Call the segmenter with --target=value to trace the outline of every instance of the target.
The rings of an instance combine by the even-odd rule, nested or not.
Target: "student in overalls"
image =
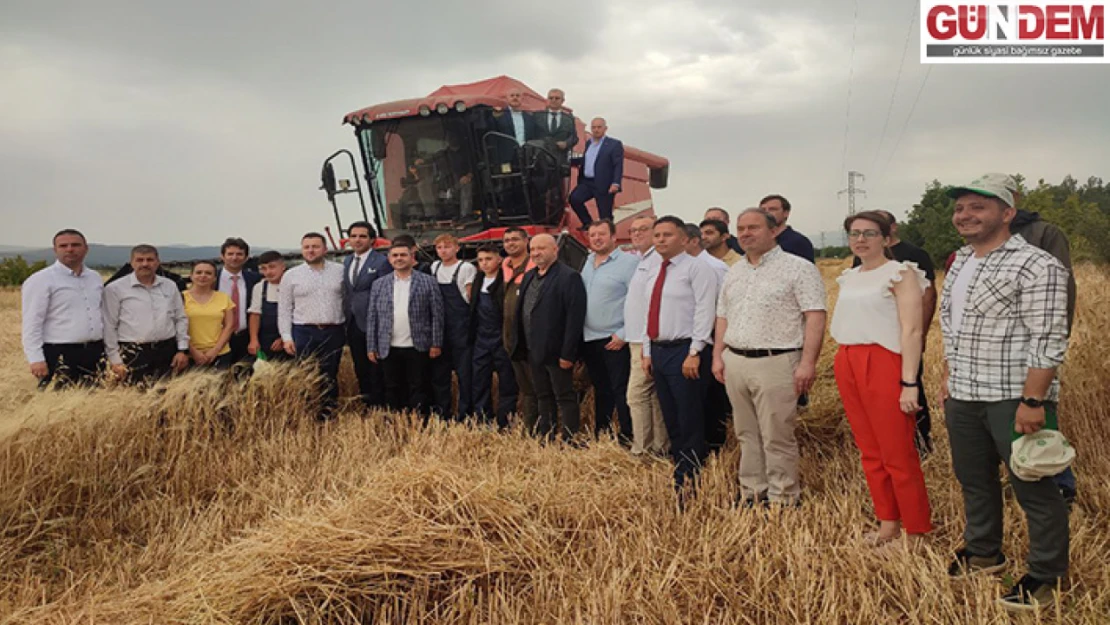
[[[504,283],[501,270],[501,256],[494,244],[486,244],[479,248],[477,261],[483,277],[472,284],[470,304],[469,344],[472,352],[473,391],[472,396],[474,411],[483,423],[489,423],[494,417],[492,394],[493,376],[496,372],[498,383],[498,400],[496,410],[496,421],[499,429],[506,429],[509,424],[509,415],[517,409],[518,389],[512,365],[502,341],[504,293]]]
[[[433,409],[444,419],[462,420],[472,413],[471,390],[471,354],[468,346],[470,305],[469,300],[471,286],[478,274],[475,266],[458,258],[459,246],[457,238],[449,234],[441,234],[433,241],[440,259],[431,265],[430,272],[438,284],[443,300],[445,326],[443,356],[432,361],[432,387]],[[452,411],[452,371],[456,374],[458,381],[458,410]]]
[[[278,251],[267,251],[259,256],[259,269],[264,279],[254,286],[248,313],[248,324],[250,335],[250,340],[247,348],[250,355],[256,357],[261,352],[266,360],[285,360],[289,356],[285,353],[278,326],[278,304],[281,280],[286,268],[284,260]]]

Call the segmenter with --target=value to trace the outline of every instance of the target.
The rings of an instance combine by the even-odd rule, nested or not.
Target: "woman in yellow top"
[[[191,288],[184,293],[184,301],[185,313],[189,320],[190,354],[193,363],[198,366],[210,366],[220,369],[227,369],[231,365],[229,341],[234,329],[236,319],[235,306],[227,294],[214,290],[217,268],[212,262],[202,261],[194,265],[191,275]]]

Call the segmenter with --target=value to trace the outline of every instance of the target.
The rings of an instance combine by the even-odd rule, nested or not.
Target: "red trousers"
[[[869,487],[877,517],[883,521],[901,521],[908,534],[924,534],[932,530],[931,516],[926,487],[914,441],[916,428],[914,415],[903,413],[900,407],[901,356],[875,344],[841,346],[835,358],[834,367],[836,381],[855,441],[861,453],[861,462]]]

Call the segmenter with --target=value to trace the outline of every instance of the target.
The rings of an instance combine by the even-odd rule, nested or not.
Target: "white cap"
[[[1010,467],[1015,476],[1024,481],[1036,481],[1044,477],[1056,476],[1070,466],[1076,457],[1076,451],[1058,430],[1042,429],[1035,433],[1023,435],[1012,443],[1011,452]]]
[[[1013,196],[1016,191],[1017,186],[1013,178],[1009,175],[997,173],[988,173],[977,178],[968,184],[951,188],[947,193],[948,197],[956,198],[968,192],[988,197],[1000,199],[1008,206],[1013,207],[1015,203]]]

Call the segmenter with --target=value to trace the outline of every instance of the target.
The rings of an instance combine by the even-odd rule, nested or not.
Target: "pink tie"
[[[240,308],[240,294],[238,286],[238,281],[240,276],[231,276],[231,288],[232,286],[231,300],[235,307],[235,313],[232,326],[233,332],[237,332],[239,329],[239,322],[240,316],[239,312]]]

